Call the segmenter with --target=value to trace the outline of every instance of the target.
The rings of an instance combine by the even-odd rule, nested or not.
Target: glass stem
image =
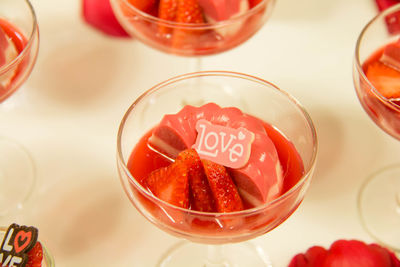
[[[198,72],[202,70],[202,57],[198,57],[200,56],[196,57],[191,57],[188,59],[188,63],[187,72]]]
[[[223,245],[207,245],[206,265],[205,263],[204,267],[227,267],[230,265],[229,264],[225,258],[223,252]]]
[[[182,107],[183,106],[187,105],[200,106],[206,103],[205,102],[204,100],[206,96],[203,93],[201,89],[201,80],[200,78],[198,79],[193,79],[189,82],[188,86],[190,86],[198,90],[192,90],[196,92],[195,94],[190,94],[185,96],[185,98],[182,103]],[[187,73],[191,73],[201,71],[202,65],[202,57],[190,57],[192,58],[188,58],[188,62]]]

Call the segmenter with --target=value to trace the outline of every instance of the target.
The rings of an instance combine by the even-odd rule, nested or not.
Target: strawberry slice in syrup
[[[152,172],[150,174],[144,181],[145,186],[157,197],[164,201],[176,206],[183,208],[189,208],[189,194],[188,171],[186,165],[176,162],[166,167],[163,167]]]
[[[190,194],[191,208],[195,210],[206,212],[211,212],[215,211],[214,205],[214,201],[212,193],[206,176],[204,170],[202,163],[198,154],[194,149],[188,149],[181,152],[176,159],[176,162],[181,162],[186,165],[188,169]]]
[[[215,201],[216,207],[218,212],[230,212],[243,210],[243,203],[235,184],[230,176],[224,166],[215,163],[208,160],[202,160],[205,172]]]
[[[366,71],[366,75],[369,80],[380,93],[385,97],[389,99],[393,99],[400,98],[400,72],[380,62],[374,62],[368,66]]]

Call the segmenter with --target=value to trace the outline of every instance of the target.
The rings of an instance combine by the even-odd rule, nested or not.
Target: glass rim
[[[27,42],[24,48],[18,54],[13,60],[1,67],[0,68],[0,75],[6,72],[20,61],[29,51],[31,46],[34,41],[35,37],[38,33],[38,25],[36,13],[30,1],[31,0],[23,0],[27,5],[32,17],[32,28],[28,37]]]
[[[245,12],[239,15],[229,19],[220,21],[204,23],[182,23],[161,19],[157,17],[147,13],[137,8],[127,0],[115,0],[113,1],[121,1],[132,10],[140,15],[147,20],[153,22],[160,23],[164,26],[168,26],[173,28],[177,28],[179,27],[189,29],[203,30],[204,29],[212,29],[225,26],[234,23],[243,19],[244,18],[249,17],[253,14],[258,12],[262,7],[265,2],[271,2],[270,5],[274,5],[277,0],[263,0],[255,6],[251,8]]]
[[[33,159],[27,149],[23,145],[18,142],[16,142],[13,138],[0,135],[0,144],[3,148],[4,150],[4,143],[6,143],[11,144],[14,148],[17,147],[16,149],[21,152],[27,157],[32,173],[32,180],[30,184],[29,183],[29,188],[26,194],[21,198],[21,202],[17,203],[14,203],[14,205],[11,205],[7,208],[3,210],[0,210],[0,217],[15,213],[21,206],[24,207],[27,202],[32,198],[34,191],[37,185],[37,170]]]
[[[377,97],[381,100],[386,104],[395,109],[400,109],[400,107],[392,102],[391,100],[380,93],[370,81],[367,77],[362,67],[362,64],[360,58],[360,48],[363,41],[366,33],[372,24],[373,25],[376,21],[383,19],[389,14],[400,10],[400,2],[380,12],[367,22],[367,23],[362,29],[358,37],[356,42],[354,60],[356,68],[358,72],[367,83],[372,90],[376,97]]]
[[[117,135],[117,156],[118,164],[121,163],[122,167],[129,178],[129,180],[136,188],[142,194],[154,201],[168,207],[193,215],[198,216],[223,217],[243,215],[247,215],[259,212],[267,208],[278,204],[291,195],[309,179],[310,180],[315,167],[318,145],[317,135],[315,127],[310,115],[305,109],[301,103],[290,94],[271,83],[263,79],[250,75],[242,73],[229,71],[198,71],[200,72],[195,72],[183,74],[170,78],[157,84],[146,91],[137,98],[124,114],[119,127]],[[273,200],[262,204],[255,207],[238,211],[224,213],[220,212],[205,212],[187,209],[176,206],[162,200],[155,196],[142,186],[132,175],[127,167],[127,163],[124,159],[122,152],[122,135],[126,121],[137,104],[142,101],[142,99],[156,91],[166,86],[180,81],[203,76],[218,76],[239,78],[257,82],[261,84],[268,85],[287,97],[299,110],[306,120],[312,134],[312,153],[309,166],[299,181],[288,190]]]

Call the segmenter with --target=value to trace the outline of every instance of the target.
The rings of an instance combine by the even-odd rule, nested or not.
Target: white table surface
[[[137,96],[153,85],[175,75],[187,72],[187,59],[164,54],[147,47],[138,41],[109,38],[87,26],[81,19],[80,0],[32,0],[38,16],[41,38],[39,57],[30,78],[17,93],[0,105],[0,132],[18,141],[30,151],[36,165],[38,184],[28,210],[23,216],[23,223],[39,227],[40,236],[54,255],[57,266],[153,266],[161,254],[171,245],[179,241],[146,221],[129,202],[121,187],[116,167],[116,131],[124,112]],[[337,239],[357,239],[367,242],[373,242],[358,220],[356,200],[358,189],[366,177],[375,170],[400,160],[400,143],[378,129],[363,111],[357,99],[352,82],[352,62],[356,39],[363,26],[377,11],[373,0],[340,0],[332,1],[310,0],[278,0],[271,18],[255,36],[239,47],[219,55],[204,58],[203,70],[229,70],[247,73],[269,80],[296,97],[306,108],[315,122],[319,139],[319,151],[316,171],[310,188],[302,205],[287,221],[269,233],[254,240],[268,252],[276,266],[286,266],[293,255],[313,245],[328,246]]]

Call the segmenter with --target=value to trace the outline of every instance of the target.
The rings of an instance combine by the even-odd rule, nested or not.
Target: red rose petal
[[[357,266],[368,267],[400,267],[400,260],[396,257],[394,253],[381,246],[374,244],[368,245],[360,241],[354,240],[339,240],[334,242],[328,250],[318,246],[312,247],[304,254],[299,254],[293,257],[288,267],[353,267]]]
[[[398,0],[375,0],[376,3],[379,9],[379,11],[382,11],[390,7],[395,4],[399,3],[400,1]]]
[[[90,25],[96,29],[108,35],[118,37],[130,37],[126,32],[121,26],[117,20],[114,14],[109,0],[82,0],[82,14],[85,21]]]
[[[400,261],[393,252],[390,251],[389,254],[391,259],[392,267],[400,267]]]
[[[310,248],[309,248],[305,254],[299,254],[294,257],[291,262],[290,261],[289,267],[305,267],[322,266],[325,260],[327,254],[327,250],[325,248],[318,246],[314,246]]]
[[[326,249],[322,247],[318,246],[314,246],[307,250],[306,255],[306,256],[308,260],[308,266],[322,266],[326,258],[328,253]]]
[[[352,240],[348,241],[340,240],[333,243],[328,252],[328,254],[323,266],[332,266],[330,267],[339,266],[345,267],[348,266],[379,267],[391,267],[389,253],[385,249],[379,250],[372,249],[367,245],[360,241]]]
[[[308,262],[304,254],[296,254],[292,259],[288,267],[308,267]]]
[[[400,12],[396,12],[386,17],[386,21],[388,28],[389,33],[393,34],[398,33],[400,32]],[[400,0],[375,0],[376,3],[379,10],[380,11],[382,11],[396,4],[400,3]]]

